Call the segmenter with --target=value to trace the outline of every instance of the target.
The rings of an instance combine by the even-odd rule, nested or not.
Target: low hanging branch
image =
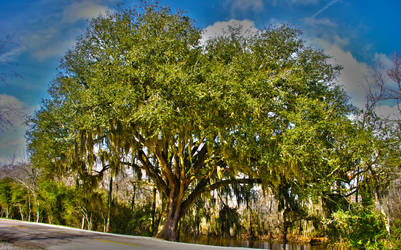
[[[251,178],[235,179],[231,179],[219,181],[208,185],[208,180],[209,179],[205,178],[200,181],[196,187],[188,197],[183,203],[184,211],[188,208],[199,198],[201,194],[205,192],[214,190],[219,188],[225,186],[233,184],[250,184],[248,185],[257,184],[261,184],[262,180],[258,178],[253,179]]]

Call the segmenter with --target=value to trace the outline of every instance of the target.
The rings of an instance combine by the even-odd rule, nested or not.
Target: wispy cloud
[[[61,57],[66,50],[72,47],[75,41],[76,37],[80,32],[82,30],[76,29],[64,29],[64,32],[56,28],[44,28],[41,30],[36,32],[29,35],[29,42],[25,45],[28,49],[30,54],[38,61],[42,61],[52,57]]]
[[[61,22],[64,23],[73,23],[79,20],[85,19],[89,19],[94,18],[100,15],[105,15],[109,11],[110,11],[107,7],[99,4],[93,1],[82,1],[78,2],[75,2],[69,5],[64,9]]]
[[[29,106],[20,100],[13,96],[4,94],[0,94],[0,116],[8,121],[8,126],[2,126],[0,132],[0,164],[8,163],[12,161],[22,161],[26,160],[26,140],[24,136],[26,131],[26,126],[24,122],[26,115],[30,115],[39,107],[35,106]]]
[[[287,0],[287,2],[291,3],[289,4],[305,5],[315,4],[321,1],[322,0]]]
[[[309,17],[304,19],[304,23],[311,26],[316,26],[320,25],[328,27],[337,27],[337,24],[331,20],[327,18],[323,18],[319,19]]]
[[[375,112],[381,117],[386,119],[397,120],[401,120],[401,114],[400,109],[401,111],[401,105],[388,106],[383,104],[384,105],[379,105],[375,108]]]
[[[237,17],[235,16],[246,14],[250,12],[257,13],[263,11],[264,7],[264,4],[262,0],[226,0],[226,5],[230,6],[230,13],[232,17]]]
[[[16,42],[14,37],[10,36],[6,36],[4,39],[3,36],[0,40],[0,65],[2,65],[15,61],[18,56],[24,51],[24,49],[21,45]]]
[[[0,133],[0,165],[9,163],[14,162],[21,162],[26,161],[27,156],[26,151],[26,140],[24,136],[27,128],[23,125],[16,127],[11,130],[7,131],[7,133]]]
[[[270,0],[270,3],[274,6],[276,6],[283,3],[290,5],[311,5],[319,3],[319,2],[323,0]]]
[[[365,63],[359,61],[353,56],[351,52],[345,50],[341,48],[348,42],[344,39],[338,38],[332,43],[322,39],[315,39],[311,42],[316,46],[322,48],[325,54],[329,55],[333,64],[337,64],[343,66],[343,69],[337,79],[339,85],[343,87],[346,92],[351,98],[352,103],[358,107],[363,108],[365,104],[367,95],[369,90],[369,78],[372,76],[373,70],[370,66]]]
[[[61,29],[61,26],[57,24],[49,27],[45,26],[41,23],[38,28],[34,32],[26,33],[20,38],[21,44],[25,47],[28,54],[32,56],[37,61],[41,62],[49,58],[56,57],[61,57],[67,49],[72,47],[75,39],[79,33],[79,29],[67,28]]]
[[[78,0],[66,2],[61,1],[60,4],[51,15],[43,16],[42,17],[32,21],[30,28],[21,34],[20,43],[33,58],[41,62],[53,57],[61,57],[67,49],[72,48],[77,38],[83,31],[83,26],[81,20],[91,19],[100,15],[104,15],[112,11],[106,6],[101,3],[105,1],[95,0]],[[49,2],[48,5],[53,3],[54,6],[54,2]]]
[[[359,108],[363,109],[366,103],[366,99],[370,88],[374,87],[375,79],[375,72],[381,73],[385,84],[389,86],[394,83],[387,75],[387,70],[393,66],[390,58],[383,54],[375,53],[374,58],[378,66],[377,68],[357,60],[353,54],[349,51],[342,49],[348,42],[346,39],[337,38],[333,43],[328,42],[324,40],[318,39],[315,40],[315,44],[322,48],[325,53],[330,56],[333,63],[343,66],[343,69],[337,79],[339,85],[343,87],[343,88],[350,97],[353,104]],[[389,102],[385,103],[380,103],[375,110],[378,115],[383,118],[394,119],[401,119],[400,106],[397,106],[395,102]]]
[[[310,17],[313,19],[314,19],[323,12],[325,11],[334,4],[338,2],[340,0],[332,0],[323,7],[320,9]]]
[[[375,53],[374,57],[376,62],[378,63],[381,68],[385,69],[389,69],[389,68],[393,67],[393,60],[386,55],[381,53]]]
[[[1,94],[0,97],[0,128],[5,129],[11,127],[9,126],[19,125],[23,123],[24,111],[24,103],[19,100],[13,96],[10,96],[5,94]]]
[[[16,57],[18,57],[21,53],[25,51],[25,48],[23,47],[16,47],[0,55],[0,64],[4,63],[11,62],[15,61]]]

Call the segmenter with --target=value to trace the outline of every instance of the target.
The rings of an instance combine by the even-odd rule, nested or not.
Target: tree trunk
[[[87,222],[88,226],[88,230],[92,230],[92,215],[91,213],[88,219],[87,217],[88,221]]]
[[[381,212],[385,219],[385,226],[388,233],[389,235],[391,232],[391,223],[389,215],[386,212],[384,206],[383,201],[379,194],[376,191],[376,207],[378,207],[380,212]]]
[[[288,226],[287,222],[284,222],[283,238],[283,241],[284,247],[287,243],[287,236]]]
[[[250,236],[252,239],[256,238],[253,230],[252,217],[252,212],[249,205],[249,201],[247,201],[248,218],[249,222],[249,230]]]
[[[165,223],[162,229],[157,235],[156,237],[163,239],[172,241],[176,241],[178,238],[178,223],[180,218],[174,216],[166,219]]]
[[[181,211],[182,207],[181,199],[174,199],[174,197],[170,196],[169,198],[167,215],[163,228],[157,233],[156,237],[167,240],[173,241],[177,241],[178,239],[178,223],[181,219],[182,215]]]
[[[250,232],[250,236],[252,239],[256,238],[255,234],[253,230],[252,217],[252,213],[253,212],[249,211],[249,224]]]
[[[136,183],[133,182],[132,184],[133,186],[133,192],[131,200],[131,210],[133,211],[135,207],[136,190]]]
[[[284,222],[284,230],[283,237],[283,241],[284,247],[287,243],[287,232],[288,228],[287,227],[287,223]]]
[[[106,231],[109,232],[110,230],[111,217],[112,203],[112,192],[113,182],[113,178],[111,175],[109,183],[108,202],[108,209],[107,220]]]
[[[31,221],[31,203],[30,196],[28,196],[28,221]]]
[[[286,246],[287,242],[287,234],[289,225],[289,221],[287,219],[287,210],[285,210],[283,214],[283,241],[284,247]]]
[[[156,205],[156,188],[153,188],[152,206],[152,233],[154,236],[155,229],[155,225],[156,225],[155,221]]]
[[[356,189],[355,198],[355,202],[358,203],[359,189],[359,166],[357,169],[357,174],[358,172],[356,179]]]
[[[82,215],[81,225],[81,229],[84,229],[85,221],[85,217],[86,216]]]
[[[36,219],[36,223],[38,223],[40,219],[40,202],[41,201],[37,200],[37,208]]]
[[[19,210],[21,219],[23,222],[24,218],[24,215],[23,210],[21,206],[19,206]]]

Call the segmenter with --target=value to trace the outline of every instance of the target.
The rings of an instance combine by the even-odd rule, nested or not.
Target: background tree
[[[383,66],[375,71],[374,77],[374,81],[369,84],[371,84],[369,93],[367,97],[367,102],[366,109],[372,111],[376,105],[384,101],[392,101],[397,105],[399,113],[401,114],[400,104],[401,100],[401,61],[396,51],[393,55],[393,59],[391,68],[384,68]],[[385,71],[385,73],[382,72]]]
[[[373,82],[370,82],[371,86],[363,116],[366,126],[370,126],[379,136],[386,139],[385,143],[381,143],[380,157],[387,154],[394,156],[388,158],[393,160],[383,164],[381,169],[385,171],[386,175],[381,174],[379,170],[377,172],[374,184],[380,183],[380,185],[376,185],[376,200],[382,213],[386,215],[387,221],[386,225],[387,229],[391,234],[394,240],[393,244],[395,248],[400,244],[401,235],[399,230],[391,230],[395,225],[399,225],[399,219],[401,203],[396,197],[400,196],[399,184],[401,179],[401,172],[399,160],[401,155],[400,151],[401,135],[401,111],[400,107],[401,95],[401,61],[396,51],[393,55],[392,65],[387,68],[382,65],[375,71]],[[383,114],[377,114],[377,107],[384,103],[389,104],[393,106],[393,114],[383,118]]]
[[[12,204],[12,186],[11,179],[9,178],[5,178],[1,180],[0,187],[1,194],[0,197],[0,205],[2,209],[1,214],[1,215],[6,217],[7,218],[8,218],[11,212]]]

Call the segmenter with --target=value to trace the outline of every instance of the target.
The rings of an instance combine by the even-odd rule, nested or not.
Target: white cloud
[[[12,96],[1,94],[0,97],[0,116],[1,120],[0,141],[0,163],[7,163],[13,160],[21,160],[25,159],[26,153],[25,154],[26,141],[24,137],[26,129],[24,122],[25,116],[28,111],[27,107],[23,102]],[[28,110],[32,112],[31,108]]]
[[[222,36],[226,36],[231,34],[232,29],[237,29],[240,31],[240,35],[245,37],[255,35],[258,31],[255,26],[254,22],[249,20],[244,20],[240,21],[240,20],[231,19],[231,20],[223,22],[215,22],[214,24],[207,27],[203,30],[202,35],[202,43],[203,43],[208,40]]]
[[[331,20],[327,18],[323,18],[319,19],[310,17],[304,19],[305,24],[312,26],[316,26],[321,25],[329,27],[336,27],[337,25],[336,23]]]
[[[323,49],[324,53],[332,57],[331,59],[333,63],[343,66],[343,69],[337,79],[339,84],[340,84],[351,98],[352,103],[359,108],[364,108],[366,103],[366,98],[369,93],[369,87],[374,91],[375,77],[375,70],[370,66],[365,63],[358,61],[352,54],[352,53],[343,49],[350,42],[346,39],[341,39],[340,37],[336,36],[333,43],[328,42],[320,39],[315,39],[313,42]],[[383,54],[377,53],[373,56],[378,65],[377,71],[381,74],[386,85],[389,86],[392,82],[387,75],[387,70],[392,67],[392,62],[390,58]],[[401,113],[393,101],[393,104],[385,103],[380,103],[375,110],[378,115],[383,118],[396,119],[401,119]]]
[[[19,125],[23,123],[24,111],[24,103],[20,101],[16,98],[5,94],[1,94],[0,97],[0,127],[4,129],[7,127],[12,126]]]
[[[31,53],[33,57],[40,61],[42,61],[52,57],[61,57],[68,49],[72,48],[75,43],[75,39],[70,38],[70,39],[65,40],[61,40],[60,41],[58,37],[53,37],[46,41],[42,41],[43,43],[32,44],[30,47],[32,48]]]
[[[106,6],[100,5],[96,3],[93,1],[84,0],[79,2],[75,2],[66,7],[63,12],[62,19],[61,21],[64,23],[73,23],[80,20],[85,19],[89,19],[97,17],[101,15],[106,15],[108,11],[110,11]]]
[[[330,43],[324,40],[320,39],[316,39],[311,43],[314,43],[323,49],[324,53],[330,56],[333,63],[343,66],[343,69],[337,79],[339,83],[344,89],[351,98],[352,103],[358,107],[363,108],[365,104],[369,88],[368,81],[372,74],[372,69],[365,63],[359,61],[353,56],[351,52],[343,50],[341,47],[348,42],[346,40],[338,38],[335,43]]]
[[[24,39],[21,39],[21,43],[26,49],[29,54],[34,58],[39,61],[43,61],[49,58],[56,57],[61,57],[65,53],[67,49],[72,48],[75,42],[76,37],[81,31],[80,29],[60,26],[59,24],[55,24],[55,26],[51,26],[49,27],[45,26],[42,28],[28,34],[24,34]]]
[[[380,105],[375,108],[376,115],[377,113],[380,117],[393,120],[401,120],[401,105],[395,105],[391,107],[392,106],[384,105]]]
[[[7,126],[2,126],[0,132],[0,165],[10,163],[13,161],[18,162],[26,161],[27,154],[26,153],[26,143],[25,135],[27,127],[24,122],[27,115],[31,115],[34,111],[39,109],[41,105],[29,106],[27,105],[15,97],[4,94],[0,94],[0,116],[4,116],[12,123]]]
[[[393,68],[394,67],[393,62],[387,55],[380,53],[375,53],[374,58],[375,58],[376,66],[376,73],[379,74],[384,83],[387,88],[392,89],[396,86],[397,86],[395,82],[389,77],[388,73],[389,69]],[[370,82],[370,86],[374,89],[376,87],[377,87],[374,81],[378,79],[372,78]]]
[[[320,0],[287,0],[287,2],[289,2],[291,4],[305,5],[316,4],[320,2]]]
[[[275,6],[281,3],[285,3],[291,5],[313,5],[318,3],[322,0],[270,0],[271,4],[274,6]]]
[[[60,9],[49,15],[33,20],[30,26],[30,29],[22,33],[19,40],[23,48],[36,60],[41,61],[54,57],[62,57],[66,50],[72,48],[77,38],[83,31],[83,24],[77,21],[90,19],[100,15],[104,15],[112,11],[100,3],[105,1],[95,0],[74,0],[64,7],[62,1],[60,4]]]
[[[375,53],[374,57],[376,62],[378,63],[380,67],[387,69],[391,68],[393,67],[393,63],[392,59],[387,56],[387,55],[380,53]]]
[[[5,164],[10,163],[13,161],[20,162],[26,160],[26,142],[25,135],[26,127],[22,125],[14,128],[6,132],[0,132],[0,164]]]
[[[380,75],[380,80],[383,81],[385,88],[395,90],[397,94],[398,87],[397,83],[392,79],[388,76],[388,71],[394,67],[394,64],[392,59],[386,55],[381,53],[376,53],[374,56],[377,65],[376,68],[376,73]],[[380,117],[395,120],[401,120],[401,105],[397,105],[397,101],[394,99],[392,100],[380,101],[375,110]],[[370,80],[370,84],[373,93],[378,93],[378,87],[375,81],[378,78],[373,78]]]
[[[235,16],[238,14],[242,14],[246,13],[250,11],[255,12],[261,12],[264,8],[264,4],[262,0],[226,0],[226,4],[230,5],[231,16]]]
[[[18,47],[13,48],[8,51],[4,52],[5,53],[0,54],[0,64],[15,61],[16,57],[18,57],[23,51],[24,53],[25,48],[20,46]]]
[[[313,14],[311,18],[315,18],[323,12],[325,11],[334,4],[338,2],[340,0],[331,0],[330,2],[325,5],[325,6],[320,9],[314,14]]]

